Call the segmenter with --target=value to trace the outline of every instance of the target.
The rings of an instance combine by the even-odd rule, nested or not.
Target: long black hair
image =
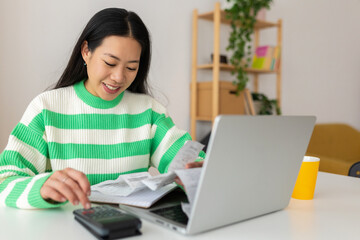
[[[137,93],[148,93],[147,77],[150,65],[151,53],[151,45],[149,33],[144,23],[136,13],[118,8],[107,8],[95,14],[90,20],[84,29],[75,46],[67,66],[56,85],[54,89],[70,86],[84,79],[88,78],[86,66],[84,65],[84,61],[81,54],[81,47],[84,41],[87,41],[89,50],[94,51],[99,46],[100,46],[105,37],[116,35],[114,36],[130,37],[138,41],[141,46],[141,52],[139,68],[137,75],[134,81],[127,90]]]

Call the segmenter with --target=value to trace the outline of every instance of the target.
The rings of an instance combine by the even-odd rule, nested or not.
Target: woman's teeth
[[[104,83],[106,86],[107,87],[111,90],[115,90],[121,87],[113,87]]]

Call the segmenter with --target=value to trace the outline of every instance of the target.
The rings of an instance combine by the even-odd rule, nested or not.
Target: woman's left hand
[[[195,162],[187,163],[185,167],[185,169],[196,168],[198,168],[203,166],[204,161],[198,161],[200,162]],[[185,189],[184,184],[182,182],[179,178],[180,177],[176,177],[174,180],[176,183],[180,185]]]

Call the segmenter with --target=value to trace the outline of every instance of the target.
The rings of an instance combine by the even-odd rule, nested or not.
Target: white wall
[[[305,0],[299,1],[277,0],[268,15],[269,19],[282,18],[284,22],[283,37],[283,110],[284,114],[306,114],[317,115],[317,122],[345,122],[360,130],[360,13],[360,0],[348,0],[344,1],[338,0]]]
[[[57,81],[67,62],[76,39],[91,16],[98,11],[107,7],[121,7],[137,12],[149,28],[153,43],[153,55],[150,73],[150,81],[155,96],[166,105],[176,124],[181,128],[189,131],[189,85],[191,77],[191,26],[192,10],[197,7],[201,13],[212,10],[216,0],[184,0],[180,1],[158,0],[121,0],[76,0],[49,1],[45,0],[28,1],[24,0],[0,0],[0,151],[5,147],[8,136],[21,117],[29,102],[38,94]],[[314,1],[276,0],[267,16],[269,20],[283,19],[283,115],[309,114],[318,116],[318,122],[346,122],[360,130],[360,47],[358,43],[360,39],[360,0],[318,0]],[[199,34],[203,38],[199,61],[206,60],[212,51],[212,40],[211,25],[201,22],[202,30]],[[271,96],[276,96],[273,87],[274,76],[261,78],[260,90]],[[265,45],[274,39],[271,32],[265,33],[262,37]],[[226,47],[226,32],[222,37],[222,50]],[[206,132],[206,128],[200,132],[199,137]]]

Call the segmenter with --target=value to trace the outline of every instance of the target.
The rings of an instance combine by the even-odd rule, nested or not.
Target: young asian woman
[[[147,171],[150,166],[156,167],[160,173],[167,172],[167,168],[179,149],[191,138],[187,132],[177,128],[163,106],[149,95],[147,79],[151,58],[151,45],[149,33],[144,23],[136,13],[118,8],[108,8],[96,13],[89,21],[76,43],[69,61],[55,88],[38,95],[29,105],[20,121],[11,133],[7,146],[0,156],[0,205],[26,209],[59,207],[68,201],[75,205],[81,203],[84,208],[92,207],[88,198],[91,192],[90,186],[103,181],[115,179],[122,174]],[[188,168],[202,166],[202,162],[187,164]],[[200,152],[199,159],[204,158],[204,153]]]

